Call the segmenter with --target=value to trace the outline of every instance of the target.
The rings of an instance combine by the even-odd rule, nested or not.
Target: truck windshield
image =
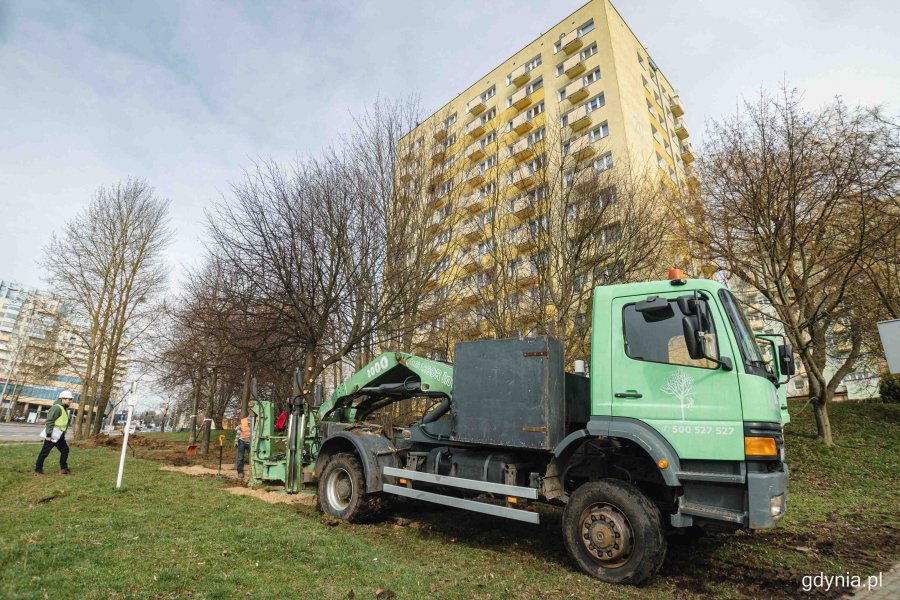
[[[727,290],[720,290],[719,295],[738,342],[739,348],[745,367],[746,372],[771,379],[771,372],[762,356],[754,335],[745,315],[731,292]]]

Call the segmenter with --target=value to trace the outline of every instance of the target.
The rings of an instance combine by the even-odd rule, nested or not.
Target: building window
[[[492,108],[488,110],[485,114],[480,117],[480,121],[483,126],[489,121],[495,117],[497,113],[496,107],[492,107]]]
[[[608,136],[609,132],[608,122],[605,121],[590,131],[590,139],[591,143],[592,143]]]
[[[481,174],[483,174],[489,169],[496,165],[496,157],[492,155],[480,163],[479,166]]]
[[[492,86],[492,87],[482,94],[481,95],[481,99],[484,103],[485,102],[494,96],[496,92],[496,86]]]
[[[496,140],[496,131],[492,130],[486,134],[481,140],[480,145],[482,149],[487,149],[485,148]]]
[[[579,56],[582,61],[590,57],[595,55],[597,52],[597,44],[593,43],[588,47],[586,49],[582,50]]]
[[[600,68],[596,68],[585,76],[583,78],[583,83],[585,86],[589,85],[594,82],[599,80],[601,77]]]
[[[449,126],[455,124],[457,120],[457,115],[458,114],[454,113],[453,114],[449,116],[447,120],[445,121],[445,125]]]
[[[564,88],[558,90],[558,97],[559,101],[561,101],[565,100],[567,95],[565,86]]]
[[[589,113],[602,107],[605,105],[605,97],[603,93],[600,93],[585,104],[587,112]]]
[[[543,87],[543,81],[542,77],[538,77],[538,78],[528,85],[526,93],[529,95],[535,91]]]
[[[530,133],[527,137],[528,142],[529,146],[533,145],[539,141],[544,139],[546,133],[545,128],[546,127],[542,127]]]
[[[600,171],[604,171],[613,167],[613,158],[611,152],[607,152],[596,160],[594,162],[594,166],[595,170]]]
[[[578,29],[578,36],[581,37],[590,32],[594,30],[594,21],[591,19],[583,25]]]
[[[545,105],[543,101],[542,101],[528,110],[526,113],[526,119],[531,120],[538,115],[544,112]]]
[[[444,144],[444,147],[448,149],[454,144],[456,143],[457,139],[457,135],[458,134],[454,133],[448,136]]]

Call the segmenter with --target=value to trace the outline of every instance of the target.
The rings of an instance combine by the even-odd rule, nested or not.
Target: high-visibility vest
[[[240,424],[238,435],[238,439],[245,441],[249,441],[251,437],[251,430],[250,419],[247,417],[241,419]]]
[[[54,422],[54,427],[64,432],[66,431],[69,423],[69,416],[67,408],[61,404],[60,405],[61,412]]]

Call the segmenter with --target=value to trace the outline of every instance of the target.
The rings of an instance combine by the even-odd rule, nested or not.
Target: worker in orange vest
[[[236,467],[237,473],[239,478],[244,479],[244,463],[245,453],[249,454],[250,450],[252,427],[251,419],[248,416],[240,419],[236,428],[236,436],[235,438],[237,450]]]

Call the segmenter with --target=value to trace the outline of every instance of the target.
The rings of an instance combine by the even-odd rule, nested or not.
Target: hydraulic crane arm
[[[451,365],[401,352],[387,352],[378,356],[336,388],[329,398],[316,411],[316,421],[329,420],[354,421],[358,414],[364,414],[397,400],[416,396],[451,397],[453,381],[453,369]],[[343,411],[339,416],[335,411]]]

